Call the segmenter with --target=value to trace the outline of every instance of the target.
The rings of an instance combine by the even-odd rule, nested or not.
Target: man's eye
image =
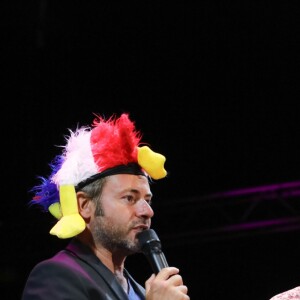
[[[133,202],[134,201],[134,197],[130,195],[128,195],[126,196],[125,197],[128,202]]]

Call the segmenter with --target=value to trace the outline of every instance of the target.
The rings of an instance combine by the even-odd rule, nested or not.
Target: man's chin
[[[140,249],[139,244],[133,243],[128,243],[125,250],[126,254],[126,256],[131,255],[136,253],[141,252]]]

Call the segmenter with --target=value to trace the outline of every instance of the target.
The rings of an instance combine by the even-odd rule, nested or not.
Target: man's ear
[[[81,191],[79,191],[78,193],[77,191],[77,196],[78,210],[81,216],[85,219],[89,219],[91,216],[93,212],[92,206],[93,207],[91,199],[87,197],[85,193]]]

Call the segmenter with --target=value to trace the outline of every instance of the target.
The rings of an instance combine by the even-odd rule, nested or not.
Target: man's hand
[[[187,286],[183,285],[183,281],[181,275],[179,275],[179,269],[172,267],[168,267],[162,269],[157,275],[153,274],[145,283],[146,293],[146,300],[188,300],[191,298],[187,294],[188,290]]]

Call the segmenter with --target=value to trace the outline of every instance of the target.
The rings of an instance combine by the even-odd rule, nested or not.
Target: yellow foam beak
[[[165,156],[162,155],[153,151],[147,146],[142,146],[144,147],[138,147],[138,164],[148,173],[151,178],[155,179],[159,179],[164,178],[167,174],[167,172],[164,167],[164,164],[166,160]]]
[[[70,238],[76,236],[84,230],[86,226],[85,222],[78,212],[77,200],[76,196],[75,187],[72,185],[63,185],[59,187],[60,199],[60,208],[62,217],[59,220],[55,225],[50,231],[50,235],[55,235],[62,239]],[[60,214],[57,210],[57,207],[54,207],[54,212],[59,218]]]

